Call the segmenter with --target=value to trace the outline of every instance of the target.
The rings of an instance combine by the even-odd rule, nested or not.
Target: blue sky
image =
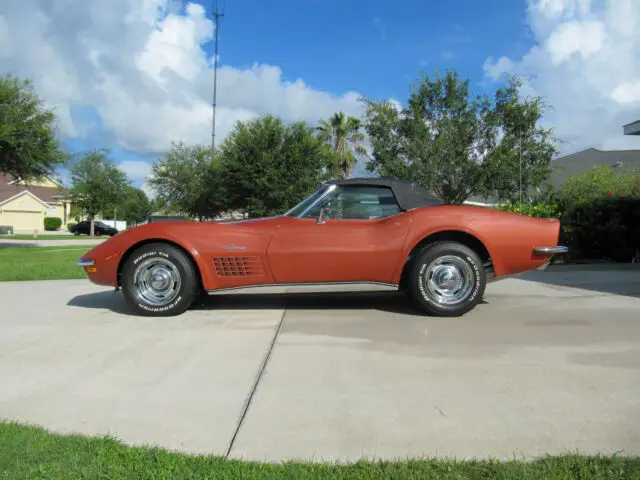
[[[406,98],[409,84],[421,70],[432,71],[437,68],[456,68],[462,75],[472,78],[480,86],[483,74],[482,66],[488,56],[521,55],[532,45],[525,22],[526,3],[522,0],[493,0],[486,2],[475,0],[454,0],[447,2],[431,0],[404,0],[395,2],[376,0],[285,0],[268,2],[257,0],[227,0],[221,26],[220,54],[222,62],[238,67],[247,67],[257,61],[280,66],[288,79],[302,78],[313,87],[338,93],[349,90],[356,90],[368,96]],[[212,6],[204,2],[209,13]]]

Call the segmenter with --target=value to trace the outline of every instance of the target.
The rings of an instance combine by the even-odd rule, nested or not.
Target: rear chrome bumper
[[[555,246],[551,247],[534,247],[533,253],[538,256],[550,256],[567,253],[569,249],[565,246]]]

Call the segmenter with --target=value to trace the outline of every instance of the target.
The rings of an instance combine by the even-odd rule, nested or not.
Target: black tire
[[[124,296],[137,313],[147,316],[172,316],[181,314],[188,309],[201,291],[198,273],[190,258],[181,250],[172,245],[161,243],[151,243],[143,246],[135,250],[126,260],[121,273],[121,285]],[[157,294],[162,288],[155,289],[151,284],[151,272],[157,273],[166,283],[161,286],[168,288],[163,299]]]
[[[485,272],[482,261],[477,253],[465,245],[455,242],[439,242],[428,246],[419,253],[413,260],[410,268],[407,292],[418,308],[424,313],[435,316],[452,317],[461,316],[473,309],[482,300],[487,282]],[[459,295],[450,296],[447,301],[446,296],[438,299],[435,292],[435,284],[424,280],[427,275],[432,276],[434,272],[430,271],[430,267],[439,261],[445,261],[440,271],[444,279],[448,275],[450,279],[461,279],[463,287],[459,289]]]

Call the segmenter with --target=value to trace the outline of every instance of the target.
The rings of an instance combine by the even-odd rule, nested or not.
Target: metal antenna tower
[[[212,139],[211,144],[212,152],[212,156],[215,156],[215,141],[216,119],[217,86],[218,55],[219,47],[219,38],[220,20],[223,15],[224,17],[224,8],[225,0],[213,0],[213,12],[215,27],[214,59],[214,75],[213,82],[214,80],[212,107],[213,114],[212,121]]]

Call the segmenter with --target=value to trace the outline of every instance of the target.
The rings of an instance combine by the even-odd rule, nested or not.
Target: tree
[[[128,185],[122,197],[115,207],[118,214],[118,218],[124,219],[127,223],[136,224],[143,222],[152,212],[152,205],[144,191],[138,188]]]
[[[640,168],[627,168],[623,165],[618,168],[614,168],[610,165],[598,165],[578,174],[570,175],[558,193],[564,208],[570,208],[592,203],[598,198],[610,196],[623,197],[640,197]]]
[[[129,182],[125,174],[117,168],[109,158],[109,150],[93,150],[82,155],[71,170],[71,184],[70,195],[71,201],[81,207],[87,214],[91,221],[90,234],[94,235],[94,218],[99,213],[104,213],[109,206],[116,205],[126,191]]]
[[[447,71],[443,77],[438,71],[433,79],[426,75],[412,92],[405,108],[388,102],[366,100],[365,128],[373,144],[373,155],[367,166],[368,170],[383,175],[399,176],[416,180],[439,196],[445,203],[459,204],[476,195],[510,198],[520,190],[524,191],[542,184],[550,175],[550,162],[555,150],[550,131],[540,128],[537,124],[542,115],[543,105],[539,98],[521,100],[518,92],[521,84],[517,78],[511,78],[507,86],[496,90],[493,102],[485,95],[472,95],[469,90],[469,80],[462,80],[455,71]]]
[[[10,75],[0,76],[0,172],[6,173],[15,179],[29,180],[52,174],[56,167],[61,165],[69,158],[61,149],[60,145],[55,135],[55,125],[56,117],[53,112],[45,108],[42,101],[34,90],[32,83],[28,80],[20,80]]]
[[[334,178],[349,178],[357,162],[357,155],[368,155],[362,144],[365,140],[365,136],[361,130],[363,126],[360,119],[352,116],[348,116],[342,112],[337,112],[330,117],[329,120],[321,120],[319,125],[316,130],[319,138],[329,146],[337,155],[327,155],[329,162],[327,166],[330,175]]]
[[[279,118],[268,115],[246,122],[238,122],[221,146],[221,156],[231,208],[244,210],[251,217],[257,217],[282,214],[320,186],[322,178],[322,170],[327,161],[327,154],[320,139],[314,135],[314,128],[301,121],[286,126]]]
[[[201,220],[206,217],[210,218],[215,216],[227,209],[223,180],[223,173],[220,167],[220,161],[217,157],[213,158],[210,147],[195,145],[187,145],[182,142],[172,143],[171,150],[153,166],[148,182],[150,187],[155,191],[157,203],[167,209],[197,217]]]

